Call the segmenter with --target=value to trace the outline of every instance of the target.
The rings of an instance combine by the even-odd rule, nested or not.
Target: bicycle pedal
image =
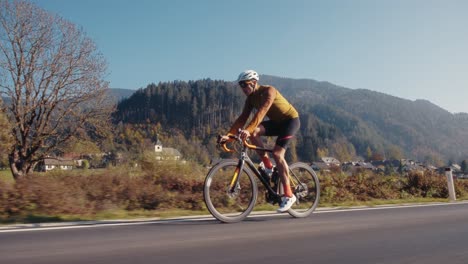
[[[274,204],[278,202],[274,200],[276,199],[275,198],[271,196],[270,195],[267,190],[265,193],[265,196],[266,202],[272,205],[274,205]]]

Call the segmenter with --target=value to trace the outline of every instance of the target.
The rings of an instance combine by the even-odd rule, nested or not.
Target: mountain
[[[389,145],[395,145],[401,148],[408,154],[420,159],[424,159],[428,156],[439,156],[444,159],[456,159],[468,157],[468,113],[453,114],[426,100],[411,101],[382,93],[363,89],[351,89],[337,86],[330,83],[310,80],[298,80],[268,76],[262,76],[262,81],[278,87],[287,97],[311,111],[317,114],[320,118],[325,119],[334,111],[341,110],[360,122],[362,126],[367,127],[376,139],[381,138],[377,141]],[[353,133],[358,133],[358,130],[335,123],[349,139]],[[313,111],[327,105],[329,110],[323,111]]]
[[[368,157],[373,153],[388,158],[412,158],[438,164],[450,160],[459,160],[468,158],[468,113],[453,114],[426,100],[412,101],[365,89],[351,89],[309,79],[290,79],[262,74],[260,83],[273,85],[296,106],[301,116],[301,129],[299,134],[297,147],[292,146],[291,150],[304,160],[316,159],[319,151],[323,154],[333,155],[345,160],[358,156]],[[146,89],[141,89],[119,103],[115,119],[127,123],[160,123],[163,127],[176,129],[183,132],[186,137],[197,136],[205,142],[216,133],[220,133],[228,128],[241,110],[245,97],[233,83],[207,79],[187,82],[180,81],[147,85]]]
[[[118,102],[119,102],[129,97],[134,93],[135,93],[135,90],[118,88],[110,88],[109,90],[111,98],[112,98]]]

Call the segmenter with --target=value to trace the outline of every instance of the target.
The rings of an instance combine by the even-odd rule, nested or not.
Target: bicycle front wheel
[[[310,215],[316,208],[319,202],[320,193],[320,189],[319,180],[314,170],[308,165],[305,163],[299,162],[293,164],[289,166],[290,172],[290,180],[291,188],[293,192],[297,199],[296,203],[288,210],[289,214],[294,217],[306,217]]]
[[[258,192],[257,185],[253,173],[250,168],[244,166],[243,170],[238,173],[238,180],[233,189],[230,186],[234,176],[237,172],[238,160],[225,160],[215,165],[208,173],[205,180],[204,189],[204,198],[206,206],[212,215],[217,219],[223,222],[228,223],[238,222],[246,218],[253,209],[257,198]]]

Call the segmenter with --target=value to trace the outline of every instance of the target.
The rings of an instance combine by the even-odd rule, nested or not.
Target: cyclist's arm
[[[238,129],[243,127],[245,124],[249,116],[252,109],[251,105],[246,101],[244,105],[244,106],[243,110],[241,114],[236,120],[231,127],[228,134],[235,135],[237,135]]]
[[[273,103],[277,93],[275,88],[271,86],[269,86],[264,92],[265,99],[263,103],[260,107],[250,123],[246,128],[246,130],[247,130],[252,134],[254,130],[260,123],[263,119]]]

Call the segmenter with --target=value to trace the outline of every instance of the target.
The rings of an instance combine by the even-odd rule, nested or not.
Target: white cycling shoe
[[[295,203],[297,199],[296,198],[294,194],[292,197],[282,197],[282,201],[279,208],[277,210],[278,213],[283,213],[289,210],[294,203]]]

